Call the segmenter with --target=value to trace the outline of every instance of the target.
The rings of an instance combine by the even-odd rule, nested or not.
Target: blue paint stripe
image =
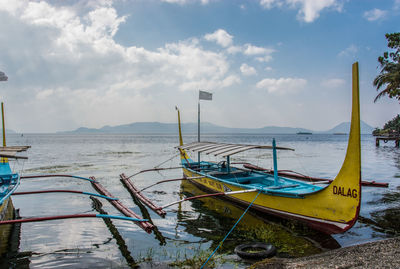
[[[69,177],[80,179],[86,180],[92,182],[97,182],[95,180],[88,178],[78,176],[74,176],[72,175]]]
[[[12,190],[10,191],[4,196],[0,199],[0,205],[2,205],[6,199],[10,197],[15,191],[19,185],[20,183],[20,177],[18,174],[16,181],[17,179],[17,181]],[[14,173],[13,175],[15,175]]]
[[[144,222],[149,220],[147,219],[140,219],[134,218],[123,216],[106,215],[102,214],[97,214],[96,217],[103,218],[117,219],[133,221],[138,222]]]
[[[81,192],[84,194],[98,197],[103,198],[109,200],[118,200],[118,198],[111,197],[107,196],[94,193],[86,192]]]

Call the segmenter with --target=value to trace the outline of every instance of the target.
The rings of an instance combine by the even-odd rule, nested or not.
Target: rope
[[[170,161],[174,158],[178,157],[180,154],[181,153],[179,153],[175,155],[163,162],[155,166],[154,167],[154,168],[158,168],[162,165],[168,162],[169,161]]]
[[[226,235],[222,241],[221,241],[217,247],[203,264],[200,268],[200,269],[204,268],[204,267],[212,257],[219,248],[224,242],[227,238],[244,216],[255,201],[261,192],[261,189],[257,194],[253,200],[246,209],[234,225],[231,229]]]

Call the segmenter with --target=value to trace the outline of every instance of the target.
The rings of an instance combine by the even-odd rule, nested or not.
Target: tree
[[[380,91],[374,100],[374,103],[383,96],[386,95],[390,98],[396,98],[400,101],[400,33],[392,33],[385,35],[388,42],[388,47],[393,50],[389,52],[384,52],[383,56],[378,57],[378,62],[380,63],[381,69],[380,74],[374,79],[373,84],[377,89],[378,92],[382,87],[386,87]]]
[[[396,117],[389,121],[384,125],[384,129],[386,129],[393,132],[397,132],[400,133],[400,115],[399,113]]]

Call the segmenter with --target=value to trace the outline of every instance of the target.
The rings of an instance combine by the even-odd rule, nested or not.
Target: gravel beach
[[[384,240],[357,245],[338,249],[311,256],[293,259],[289,259],[273,258],[256,263],[251,268],[315,268],[386,268],[400,268],[400,238],[393,238]]]

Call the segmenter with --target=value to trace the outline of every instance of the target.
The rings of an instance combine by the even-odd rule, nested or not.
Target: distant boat
[[[311,135],[314,133],[308,132],[298,132],[295,134],[300,135]]]
[[[332,134],[336,135],[347,135],[347,133],[339,132],[337,132]]]

